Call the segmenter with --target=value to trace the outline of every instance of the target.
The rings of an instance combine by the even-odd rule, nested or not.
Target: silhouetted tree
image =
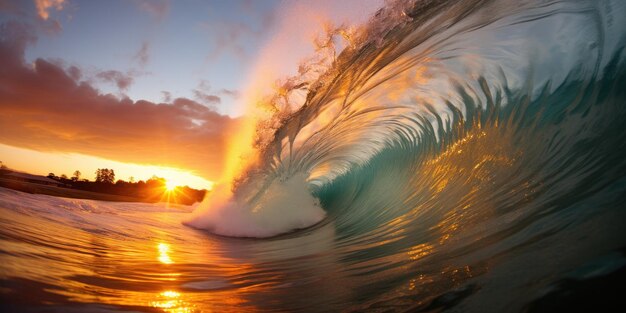
[[[109,177],[108,175],[110,183],[113,183],[115,180],[115,173],[113,169],[110,169],[109,172]]]
[[[82,174],[78,170],[74,172],[72,179],[68,180],[66,175],[62,175],[58,177],[53,173],[49,173],[47,176],[63,183],[64,185],[73,189],[129,197],[135,201],[155,202],[167,200],[173,203],[185,204],[190,205],[203,199],[207,192],[206,190],[197,190],[187,186],[179,187],[171,197],[164,197],[165,191],[166,180],[155,175],[146,181],[141,180],[135,183],[134,177],[130,177],[131,182],[120,180],[115,181],[115,173],[113,169],[101,168],[96,171],[96,182],[81,178]]]
[[[165,187],[166,181],[166,180],[155,175],[153,175],[150,179],[146,181],[146,185],[150,188],[163,188],[164,185]]]
[[[135,183],[135,178],[132,176],[130,176],[128,182],[131,183]]]
[[[113,169],[109,169],[103,168],[105,169],[98,169],[96,172],[96,182],[103,183],[113,184],[115,180],[115,174]]]
[[[1,161],[0,162],[0,169],[5,170],[9,168]]]

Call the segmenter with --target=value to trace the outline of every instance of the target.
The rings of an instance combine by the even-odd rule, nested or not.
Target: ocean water
[[[165,204],[112,203],[31,195],[0,188],[0,295],[3,311],[87,311],[244,312],[265,311],[358,312],[518,312],[605,311],[609,304],[620,303],[626,267],[626,58],[626,2],[599,1],[391,1],[355,33],[320,77],[303,77],[293,90],[306,86],[303,103],[271,102],[276,112],[255,134],[258,157],[231,186],[216,190],[204,203],[191,207],[171,207]]]

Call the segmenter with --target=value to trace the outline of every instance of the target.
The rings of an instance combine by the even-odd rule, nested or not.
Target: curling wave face
[[[624,5],[618,2],[448,1],[397,1],[380,10],[353,38],[344,51],[335,58],[325,74],[310,82],[304,78],[290,90],[280,90],[288,103],[290,91],[307,91],[306,102],[294,108],[291,103],[273,104],[276,111],[268,123],[260,123],[257,132],[260,160],[249,166],[232,191],[226,188],[204,204],[186,224],[223,235],[250,237],[274,236],[319,223],[325,215],[317,203],[327,212],[344,211],[349,215],[364,212],[375,215],[406,214],[432,195],[433,188],[448,198],[462,198],[482,192],[492,193],[488,198],[510,195],[516,199],[555,174],[566,175],[559,164],[591,136],[606,135],[602,141],[613,140],[617,150],[622,133],[610,134],[621,121],[620,93],[611,84],[621,79],[624,56]],[[488,189],[482,178],[490,177],[514,184],[508,187],[518,191]],[[575,151],[576,158],[582,162],[598,151],[593,143],[584,151]],[[398,210],[385,209],[390,206],[380,199],[402,204]],[[618,155],[607,153],[596,157],[596,163]],[[448,168],[435,175],[428,173],[438,167]],[[436,209],[450,213],[444,204]],[[455,152],[459,154],[451,160],[448,156]]]

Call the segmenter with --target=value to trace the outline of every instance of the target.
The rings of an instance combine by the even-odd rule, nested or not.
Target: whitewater
[[[141,311],[192,312],[196,311],[499,312],[547,312],[584,309],[601,312],[621,300],[618,284],[626,274],[626,128],[626,3],[617,1],[391,1],[362,26],[332,28],[318,43],[320,53],[258,106],[266,112],[254,120],[253,144],[236,174],[220,184],[203,203],[190,207],[172,207],[165,204],[131,204],[55,198],[0,189],[0,265],[2,307],[15,311]],[[19,296],[28,289],[29,299]]]

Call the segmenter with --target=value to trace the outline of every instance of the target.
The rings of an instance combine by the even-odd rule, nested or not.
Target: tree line
[[[80,190],[103,193],[139,198],[144,201],[153,202],[161,201],[166,196],[170,202],[184,204],[191,204],[202,201],[207,191],[195,189],[187,186],[180,187],[174,192],[170,194],[166,191],[166,179],[154,175],[149,179],[145,181],[141,180],[137,182],[134,181],[134,177],[130,177],[128,181],[120,180],[115,181],[115,172],[113,169],[104,168],[95,170],[96,177],[94,182],[87,179],[81,179],[82,175],[80,171],[76,170],[70,179],[65,174],[57,176],[53,173],[49,173],[47,177],[58,181],[71,188]]]

